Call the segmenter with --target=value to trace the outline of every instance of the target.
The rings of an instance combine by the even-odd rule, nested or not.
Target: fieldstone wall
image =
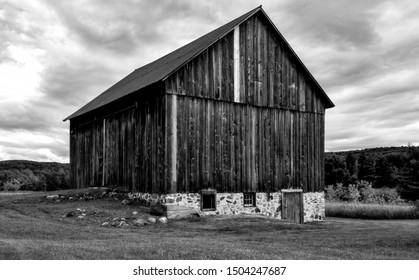
[[[267,216],[276,218],[281,219],[281,208],[280,193],[256,193],[256,206],[252,207],[245,207],[243,200],[243,193],[217,193],[217,201],[216,203],[217,207],[216,211],[205,211],[204,215],[205,214],[227,215],[242,214],[255,214]]]
[[[223,215],[246,214],[254,214],[263,215],[276,218],[281,219],[281,193],[256,193],[256,207],[245,207],[243,204],[243,193],[216,193],[216,211],[201,211],[201,205],[200,201],[201,195],[200,193],[180,193],[160,195],[155,194],[139,193],[130,194],[130,199],[137,199],[143,201],[147,205],[152,206],[156,204],[175,205],[183,206],[195,209],[202,215]]]
[[[216,211],[201,211],[201,205],[200,201],[201,193],[187,193],[161,194],[135,193],[130,195],[130,199],[137,199],[143,201],[150,206],[158,204],[185,206],[196,210],[202,215],[224,215],[247,214],[256,214],[281,219],[281,198],[282,196],[280,192],[272,193],[256,193],[256,207],[245,207],[243,204],[243,193],[216,193]],[[303,193],[304,222],[321,221],[325,219],[325,209],[324,192],[319,192],[315,193]]]
[[[152,206],[158,204],[164,204],[165,199],[165,195],[161,194],[157,194],[141,193],[132,193],[128,194],[129,199],[136,200],[138,200],[142,202],[146,205],[148,206]]]
[[[325,205],[324,192],[314,192],[310,193],[304,193],[303,196],[304,204],[303,202],[304,210],[304,222],[321,221],[323,221],[325,217]]]

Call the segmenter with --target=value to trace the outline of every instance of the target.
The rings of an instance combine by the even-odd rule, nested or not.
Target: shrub
[[[6,191],[16,191],[20,190],[20,189],[22,185],[18,180],[13,179],[3,184],[3,190]]]
[[[331,186],[326,187],[325,192],[326,190],[326,198],[330,201],[358,201],[360,197],[360,194],[356,185],[352,185],[352,184],[346,187],[341,183],[339,183],[335,186],[329,185]]]
[[[344,185],[341,183],[339,183],[335,186],[336,200],[342,200],[342,198],[345,194],[346,192]]]
[[[358,189],[360,193],[360,200],[364,202],[373,202],[374,190],[371,183],[361,180],[358,184]]]
[[[337,197],[337,193],[334,186],[332,185],[328,185],[325,189],[325,198],[330,201],[335,201],[340,199]]]
[[[345,201],[352,202],[359,201],[360,197],[360,193],[357,187],[357,185],[354,185],[350,184],[345,190],[341,198]]]
[[[372,199],[374,203],[385,204],[399,204],[404,202],[405,201],[401,199],[399,195],[395,189],[385,188],[381,188],[383,189],[374,189],[374,193]]]
[[[325,189],[326,193],[326,199],[329,201],[335,201],[356,202],[358,201],[366,203],[385,204],[405,204],[406,202],[402,199],[400,197],[397,190],[388,188],[374,189],[371,183],[366,181],[360,181],[355,184],[351,184],[346,187],[341,182],[335,186],[329,186]]]

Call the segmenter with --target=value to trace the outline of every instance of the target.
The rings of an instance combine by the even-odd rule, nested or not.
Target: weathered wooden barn
[[[324,216],[324,147],[325,109],[335,106],[260,6],[213,31],[149,64],[137,69],[67,118],[70,122],[70,159],[72,184],[78,188],[93,186],[114,186],[156,203],[174,204],[197,208],[208,214],[256,213],[282,218],[294,216],[301,220],[321,220]]]

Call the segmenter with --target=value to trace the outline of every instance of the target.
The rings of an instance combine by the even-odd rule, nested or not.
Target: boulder
[[[57,195],[49,195],[51,196],[46,196],[46,198],[51,200],[58,199],[59,196]]]
[[[168,219],[179,219],[190,218],[194,215],[199,217],[200,215],[199,211],[196,209],[195,209],[188,207],[176,205],[167,205],[167,212],[166,214]]]
[[[143,226],[147,224],[147,223],[144,219],[140,218],[139,218],[135,220],[134,219],[133,224],[136,226]]]
[[[109,226],[109,222],[106,222],[102,223],[101,227],[108,227]]]
[[[150,223],[156,223],[156,218],[150,217],[148,219],[149,224]]]
[[[158,204],[154,204],[156,205],[151,206],[150,210],[150,214],[153,215],[158,216],[162,216],[166,214],[166,205]]]

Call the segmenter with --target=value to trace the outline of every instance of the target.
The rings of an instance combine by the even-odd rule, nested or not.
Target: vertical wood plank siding
[[[170,76],[165,81],[166,93],[208,98],[218,100],[236,102],[256,106],[312,112],[324,114],[324,104],[313,86],[306,81],[310,79],[298,65],[295,60],[273,30],[259,16],[254,16],[239,26],[239,40],[240,44],[239,51],[239,61],[240,65],[239,74],[235,74],[234,57],[235,50],[234,45],[234,30],[216,42],[190,62]],[[235,84],[234,79],[238,75],[239,96],[235,98],[234,90]]]
[[[167,102],[170,103],[176,100],[178,113],[177,124],[177,175],[174,181],[171,177],[169,184],[175,184],[168,192],[198,192],[205,188],[214,188],[221,192],[267,192],[286,188],[286,175],[290,176],[291,186],[304,189],[306,191],[314,191],[323,186],[322,174],[323,132],[315,133],[324,121],[324,115],[315,113],[284,110],[264,107],[257,108],[247,105],[210,99],[184,96],[168,96]],[[169,119],[168,128],[173,125],[174,119]],[[214,127],[208,130],[207,124]]]
[[[165,104],[163,95],[144,95],[137,100],[138,106],[131,106],[124,110],[86,123],[76,123],[71,120],[70,144],[72,179],[73,185],[78,188],[93,186],[102,186],[102,179],[104,179],[104,185],[117,187],[124,191],[132,191],[156,193],[165,191],[165,173],[167,169],[165,165],[165,152],[166,146],[165,137]]]
[[[130,96],[125,110],[113,113],[114,107],[107,107],[107,115],[94,120],[82,119],[70,120],[70,154],[73,185],[78,187],[99,186],[115,186],[125,191],[156,193],[199,192],[205,188],[215,188],[219,192],[271,192],[290,186],[302,189],[306,192],[322,190],[324,186],[324,104],[311,81],[292,56],[274,30],[257,14],[229,33],[164,80],[156,92],[143,90]]]
[[[323,156],[324,148],[324,104],[309,81],[308,77],[291,56],[284,44],[260,17],[254,16],[229,33],[172,75],[164,82],[169,104],[177,95],[177,126],[178,172],[176,188],[172,187],[171,192],[199,192],[201,188],[215,188],[219,191],[237,192],[252,191],[272,191],[285,188],[288,179],[290,186],[310,191],[321,190],[324,186]],[[197,156],[202,158],[206,165],[196,165]],[[191,74],[200,72],[200,78]],[[169,119],[168,128],[174,123]],[[203,124],[202,119],[206,120],[207,127]]]

